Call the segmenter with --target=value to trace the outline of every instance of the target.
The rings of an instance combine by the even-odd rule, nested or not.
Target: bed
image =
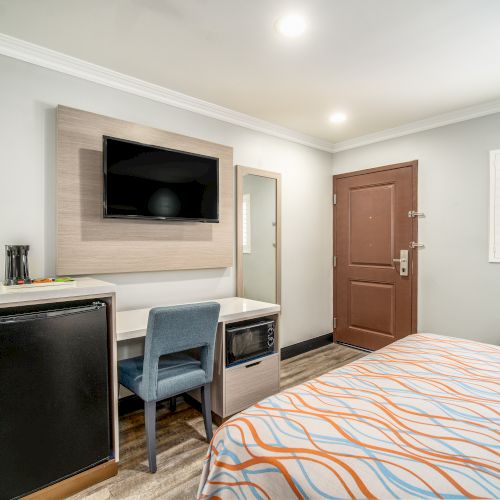
[[[198,494],[199,498],[247,499],[330,498],[499,498],[500,488],[500,347],[461,339],[428,334],[415,334],[341,368],[273,396],[238,414],[221,426],[214,435],[206,457]]]

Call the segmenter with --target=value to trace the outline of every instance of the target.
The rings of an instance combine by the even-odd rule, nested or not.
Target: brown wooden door
[[[416,331],[417,250],[411,248],[411,241],[417,241],[417,218],[409,216],[409,211],[416,210],[417,190],[417,161],[395,165],[334,176],[333,184],[336,201],[334,208],[334,315],[336,319],[335,340],[369,349],[378,349],[396,340]],[[400,264],[393,259],[400,259],[400,250],[408,250],[408,276],[400,276]]]

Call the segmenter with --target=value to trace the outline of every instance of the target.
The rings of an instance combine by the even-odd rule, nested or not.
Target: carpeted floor
[[[156,474],[148,474],[146,454],[143,411],[138,411],[120,418],[120,458],[118,475],[70,498],[99,500],[104,499],[195,499],[204,457],[208,446],[205,440],[203,422],[201,413],[184,403],[180,403],[175,413],[170,412],[167,405],[158,405],[157,416],[157,456],[158,470]],[[285,389],[316,377],[364,356],[364,352],[336,344],[332,344],[281,362],[281,388]]]

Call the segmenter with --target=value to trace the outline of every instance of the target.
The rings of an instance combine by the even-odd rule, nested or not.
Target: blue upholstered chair
[[[210,393],[210,386],[213,376],[214,348],[220,305],[214,302],[176,306],[153,308],[149,313],[144,356],[120,361],[118,367],[120,384],[137,394],[144,402],[146,435],[150,473],[156,472],[156,403],[197,388],[201,389],[202,410],[207,438],[210,442],[212,435],[212,427]],[[184,351],[200,348],[200,356],[199,360]]]

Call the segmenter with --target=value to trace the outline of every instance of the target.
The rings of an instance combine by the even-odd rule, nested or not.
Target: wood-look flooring
[[[170,412],[167,405],[158,405],[157,416],[157,456],[158,470],[156,474],[149,474],[147,466],[144,426],[144,415],[141,410],[120,418],[120,458],[118,475],[70,498],[75,499],[89,499],[93,500],[116,499],[195,499],[205,454],[207,450],[202,417],[200,413],[185,403],[180,403],[175,413]],[[364,352],[336,344],[332,344],[281,362],[281,389],[285,389],[309,380],[364,356]]]

